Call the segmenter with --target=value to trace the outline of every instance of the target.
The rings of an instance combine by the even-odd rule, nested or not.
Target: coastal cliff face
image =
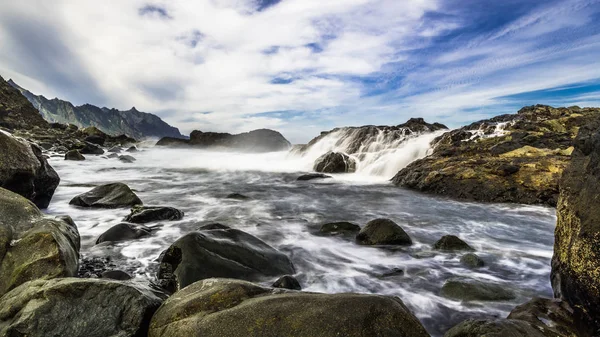
[[[433,142],[435,148],[430,156],[414,162],[399,172],[392,180],[396,185],[431,193],[462,199],[489,202],[508,202],[556,206],[558,198],[558,183],[561,175],[570,160],[575,137],[579,129],[600,117],[600,109],[572,107],[568,108],[557,108],[541,105],[522,108],[517,114],[499,116],[478,122],[444,134]]]
[[[560,196],[557,211],[557,226],[555,232],[554,256],[552,262],[552,284],[556,297],[562,298],[575,308],[577,315],[588,319],[588,323],[595,332],[600,331],[600,121],[596,121],[582,128],[575,142],[575,147],[570,165],[565,171],[561,180]]]
[[[43,118],[40,114],[20,92],[11,86],[0,76],[0,126],[10,129],[20,128],[27,129],[31,129],[35,127],[47,127],[48,123]]]
[[[79,106],[74,106],[72,103],[56,98],[50,100],[41,95],[36,95],[21,87],[10,79],[7,83],[23,95],[39,112],[43,118],[50,123],[73,124],[80,128],[95,127],[110,135],[120,135],[124,134],[134,138],[139,139],[146,137],[171,137],[180,138],[182,137],[178,129],[169,125],[155,115],[138,111],[134,106],[131,110],[122,111],[115,109],[101,108],[90,104],[86,104]]]

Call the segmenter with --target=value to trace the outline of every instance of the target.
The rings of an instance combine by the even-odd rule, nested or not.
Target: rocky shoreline
[[[76,224],[69,216],[49,217],[39,210],[48,206],[60,179],[44,157],[45,149],[65,154],[67,160],[86,155],[96,156],[137,151],[135,140],[126,136],[112,137],[98,130],[51,124],[26,125],[22,123],[36,110],[9,90],[0,98],[13,100],[0,106],[1,126],[9,132],[0,132],[0,253],[0,336],[317,336],[429,336],[424,327],[399,297],[361,294],[326,294],[301,291],[302,285],[294,276],[299,271],[288,255],[247,232],[218,223],[206,224],[184,234],[157,256],[159,265],[153,284],[143,284],[109,261],[80,259],[81,238]],[[536,106],[444,134],[437,141],[433,154],[408,166],[394,178],[394,183],[441,195],[485,201],[558,204],[558,220],[552,267],[552,283],[556,299],[534,299],[514,309],[507,318],[470,319],[448,330],[447,337],[478,336],[596,336],[600,330],[599,253],[598,178],[600,155],[599,109],[555,108]],[[126,242],[153,235],[153,221],[179,221],[187,215],[176,207],[146,204],[129,186],[120,182],[97,186],[71,198],[71,206],[102,211],[132,209],[122,221],[97,237],[96,245],[109,246],[115,242]],[[393,249],[413,246],[412,234],[390,219],[379,217],[361,226],[348,222],[327,223],[320,227],[319,235],[343,237],[356,245]],[[451,300],[484,302],[516,298],[509,288],[464,277],[447,279],[440,287],[440,295]],[[464,265],[475,270],[484,264],[471,244],[450,233],[440,238],[430,249],[443,254],[457,254]],[[205,147],[214,144],[265,150],[263,140],[242,145],[232,136],[195,133],[188,142]],[[348,157],[332,156],[323,173],[351,172]],[[273,150],[290,147],[277,137]],[[418,132],[440,130],[443,126],[434,124]],[[249,197],[231,194],[231,199],[242,202]],[[272,288],[260,283],[277,278]],[[120,157],[123,162],[136,160],[128,155]],[[324,174],[299,179],[328,178]],[[360,153],[360,141],[352,155]],[[385,277],[403,273],[400,269]]]

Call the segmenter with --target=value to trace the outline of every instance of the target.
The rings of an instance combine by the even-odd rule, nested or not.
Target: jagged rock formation
[[[124,134],[134,138],[139,139],[146,137],[174,137],[178,138],[182,137],[178,129],[169,125],[157,116],[152,114],[138,111],[135,107],[126,111],[121,111],[116,109],[102,108],[90,104],[86,104],[79,106],[74,106],[72,103],[56,98],[50,100],[41,95],[36,95],[18,85],[13,81],[9,79],[8,83],[17,90],[31,102],[45,120],[52,123],[72,124],[82,128],[93,126],[101,130],[107,134],[115,136]]]
[[[435,148],[431,155],[416,161],[400,171],[393,179],[394,184],[430,193],[444,195],[456,198],[492,202],[512,202],[530,204],[543,204],[556,206],[558,195],[558,181],[563,171],[569,162],[575,137],[579,128],[600,117],[600,109],[572,107],[568,108],[555,108],[548,106],[538,105],[523,108],[517,114],[500,116],[474,123],[459,129],[448,132],[434,140]]]
[[[578,317],[586,317],[594,331],[600,331],[600,176],[600,119],[583,126],[575,142],[575,147],[570,165],[565,171],[561,179],[560,196],[557,211],[557,224],[555,235],[554,255],[552,261],[552,285],[556,296],[565,300],[574,308]]]
[[[48,126],[48,124],[39,113],[27,100],[20,92],[11,86],[0,76],[0,126],[9,129],[32,129],[38,127],[44,128]]]
[[[155,145],[160,146],[180,147],[211,148],[249,152],[271,152],[288,150],[291,146],[290,142],[282,135],[277,131],[266,129],[258,129],[246,133],[236,134],[210,132],[194,131],[190,134],[190,140],[177,139],[170,137],[163,138]]]

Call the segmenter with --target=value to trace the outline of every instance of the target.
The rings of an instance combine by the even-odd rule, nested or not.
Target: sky
[[[37,94],[68,100],[77,105],[87,103],[126,110],[134,106],[139,110],[156,114],[185,134],[195,130],[238,133],[260,128],[280,130],[292,143],[305,143],[322,131],[341,126],[376,125],[397,125],[412,117],[423,117],[430,122],[440,122],[453,127],[500,114],[516,112],[522,106],[540,103],[556,106],[600,106],[600,0],[194,0],[108,0],[100,1],[78,0],[0,0],[0,74]]]

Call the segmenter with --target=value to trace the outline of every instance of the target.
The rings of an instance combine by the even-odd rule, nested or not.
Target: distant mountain
[[[48,124],[34,107],[24,96],[1,77],[0,78],[0,126],[10,129],[31,129],[37,126],[44,128],[48,127]]]
[[[73,124],[81,128],[93,126],[110,135],[120,135],[124,134],[138,139],[146,137],[168,137],[181,138],[183,137],[177,128],[171,126],[155,115],[148,113],[138,111],[135,107],[126,111],[122,111],[115,109],[102,108],[89,104],[78,106],[74,106],[72,103],[56,98],[50,100],[41,95],[36,95],[18,85],[13,81],[9,79],[8,84],[19,90],[22,95],[26,97],[39,112],[45,120],[52,123]]]

